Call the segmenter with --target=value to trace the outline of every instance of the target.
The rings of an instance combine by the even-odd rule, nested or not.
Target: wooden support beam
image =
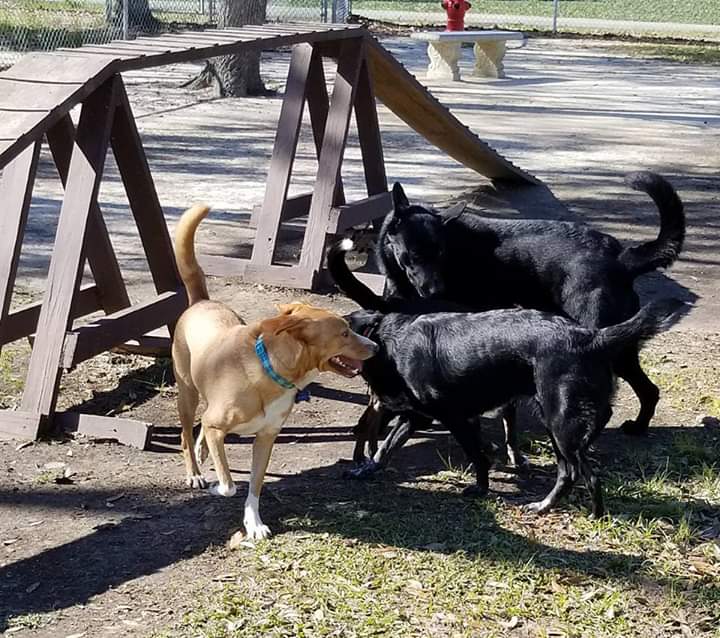
[[[104,166],[115,104],[116,79],[110,78],[86,99],[82,108],[68,173],[67,185],[60,213],[53,252],[48,275],[46,292],[38,322],[37,334],[30,360],[21,407],[21,411],[48,416],[54,411],[60,374],[61,355],[66,332],[70,327],[72,301],[81,276],[84,241],[91,206],[96,200]]]
[[[107,228],[97,201],[92,201],[84,250],[99,293],[102,306],[106,313],[111,313],[129,306],[130,302],[120,268],[108,234]],[[46,132],[47,140],[63,186],[66,186],[75,135],[75,128],[70,116],[66,115]]]
[[[0,335],[0,346],[11,342],[35,334],[43,302],[35,302],[21,307],[9,314],[4,321]],[[98,288],[95,284],[89,284],[81,287],[76,293],[72,305],[70,315],[71,319],[75,319],[103,309]]]
[[[281,222],[286,221],[307,215],[309,211],[312,193],[306,193],[287,198],[283,207],[280,220]],[[259,219],[262,213],[262,205],[254,206],[249,224],[250,227],[256,227]]]
[[[241,277],[248,282],[254,282],[305,289],[311,289],[313,282],[313,270],[297,266],[289,266],[276,264],[268,265],[255,265],[250,260],[238,258],[210,255],[200,255],[199,260],[201,265],[206,274],[224,277]]]
[[[153,429],[152,424],[119,417],[112,417],[71,412],[60,412],[54,416],[60,427],[75,430],[77,434],[96,440],[106,440],[117,441],[122,444],[143,450],[148,449]]]
[[[281,109],[270,165],[262,211],[257,223],[257,229],[251,261],[258,266],[267,265],[272,263],[283,210],[287,196],[303,114],[307,79],[313,57],[313,50],[311,45],[304,43],[293,46],[285,93]]]
[[[145,252],[156,289],[158,293],[176,290],[182,283],[176,270],[174,252],[164,216],[124,86],[121,81],[118,88],[118,106],[112,129],[111,144]],[[169,328],[172,334],[173,321]]]
[[[301,253],[300,266],[316,273],[320,270],[323,258],[328,223],[342,164],[352,110],[355,100],[356,89],[365,51],[365,45],[363,39],[343,41],[334,83],[334,87],[323,137],[317,176]]]
[[[122,344],[137,335],[141,335],[174,321],[188,305],[184,288],[176,291],[161,293],[156,299],[121,310],[70,331],[66,336],[61,365],[66,369],[72,368],[79,363],[111,348]]]
[[[329,99],[322,58],[318,54],[312,61],[307,83],[306,96],[316,154],[319,160],[329,109]],[[341,205],[346,202],[342,180],[342,174],[340,171],[333,200],[334,205]],[[318,51],[317,43],[313,50]]]
[[[384,218],[393,208],[392,195],[388,192],[383,192],[355,202],[332,208],[328,222],[327,233],[332,234],[341,233],[351,227]]]
[[[3,210],[0,216],[0,345],[12,340],[5,340],[8,331],[7,322],[27,218],[40,150],[40,143],[35,143],[27,148],[4,168],[0,185],[0,202]]]
[[[375,98],[367,59],[365,59],[360,70],[355,106],[355,114],[368,195],[372,196],[381,193],[387,192],[388,188],[379,124],[377,114]]]

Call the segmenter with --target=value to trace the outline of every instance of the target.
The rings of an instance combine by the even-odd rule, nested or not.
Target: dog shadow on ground
[[[493,473],[493,487],[497,490],[488,500],[462,498],[457,472],[447,480],[441,470],[461,464],[462,455],[446,434],[435,434],[412,443],[397,454],[394,469],[367,483],[341,479],[348,464],[342,461],[284,476],[267,484],[262,503],[264,519],[277,535],[293,531],[293,520],[309,521],[309,527],[302,532],[328,533],[367,542],[423,551],[461,552],[519,565],[530,560],[542,568],[558,568],[580,575],[609,575],[616,579],[628,578],[642,566],[643,558],[624,551],[573,550],[550,546],[504,527],[496,519],[497,508],[528,501],[544,495],[554,479],[554,463],[535,468],[528,476],[515,477],[507,472]],[[115,522],[98,525],[86,535],[0,567],[0,631],[5,630],[11,617],[69,608],[128,581],[159,571],[177,562],[203,553],[210,546],[224,543],[241,526],[245,481],[241,481],[236,498],[224,500],[178,486],[177,492],[165,490],[135,490],[114,504]],[[0,493],[0,502],[16,508],[46,508],[79,511],[107,511],[105,503],[117,490],[99,490],[37,488]],[[628,514],[634,517],[651,516],[660,511],[682,512],[690,508],[707,508],[707,504],[669,496],[646,499],[639,496]],[[655,428],[650,439],[630,444],[645,447],[649,456],[666,451],[667,442],[677,435],[676,428]],[[627,445],[628,439],[618,432],[610,432],[600,449],[601,460],[611,457],[613,450]],[[700,449],[711,434],[704,428],[682,428],[683,435]],[[610,499],[610,515],[624,515]],[[577,488],[577,502],[583,507],[587,497]],[[316,435],[311,433],[303,443],[313,444]],[[321,441],[323,427],[313,429]],[[505,495],[508,483],[515,488]],[[656,579],[655,584],[661,586],[668,584]]]

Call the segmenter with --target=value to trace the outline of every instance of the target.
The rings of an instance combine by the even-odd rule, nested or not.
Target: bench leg
[[[474,46],[475,60],[475,65],[473,75],[481,77],[501,78],[505,78],[503,60],[506,50],[506,42],[503,40],[492,42],[476,42]]]
[[[460,58],[461,50],[461,42],[429,42],[427,52],[430,61],[427,72],[427,79],[433,79],[459,81],[460,77],[458,62]]]

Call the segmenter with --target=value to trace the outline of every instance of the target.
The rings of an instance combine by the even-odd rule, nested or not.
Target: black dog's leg
[[[557,462],[557,476],[555,485],[548,495],[541,501],[530,503],[524,506],[525,510],[539,514],[544,514],[554,507],[559,500],[569,493],[573,485],[572,470],[568,462],[562,457],[558,457]]]
[[[580,452],[580,472],[583,477],[591,499],[592,507],[592,513],[593,517],[598,518],[603,517],[604,511],[601,483],[595,474],[587,457],[585,452]]]
[[[628,420],[623,423],[621,428],[624,433],[630,435],[647,435],[649,424],[654,415],[659,398],[659,390],[647,376],[640,366],[638,350],[635,348],[622,354],[614,363],[614,368],[617,375],[626,381],[630,385],[640,401],[640,410],[635,420]]]
[[[545,498],[541,501],[530,503],[524,506],[524,510],[540,514],[544,514],[554,507],[558,501],[569,493],[577,477],[577,470],[566,458],[560,450],[553,434],[550,431],[550,438],[556,455],[557,463],[557,476],[555,485]]]
[[[453,423],[446,424],[451,432],[458,442],[467,456],[474,466],[476,474],[476,484],[466,487],[463,491],[463,496],[485,496],[489,489],[489,471],[490,463],[481,439],[479,429],[471,423],[461,421]]]
[[[359,479],[368,478],[388,465],[389,460],[394,452],[405,444],[410,437],[412,433],[418,426],[415,422],[415,416],[403,415],[395,415],[390,425],[391,430],[371,460],[367,461],[364,465],[348,472],[349,477]],[[427,420],[422,420],[423,425]]]
[[[371,394],[370,400],[369,404],[360,418],[357,424],[353,429],[353,434],[356,441],[353,453],[353,462],[358,467],[367,463],[368,459],[365,455],[365,449],[367,444],[368,453],[371,458],[375,455],[378,445],[378,440],[382,432],[392,418],[392,413],[385,409],[375,394]]]
[[[503,409],[502,414],[505,436],[506,451],[510,464],[520,471],[527,471],[529,468],[529,461],[521,452],[519,448],[517,433],[517,412],[520,407],[516,404],[508,404]]]

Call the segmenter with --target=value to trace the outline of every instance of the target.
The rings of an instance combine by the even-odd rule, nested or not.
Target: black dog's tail
[[[658,208],[660,216],[660,230],[657,239],[625,249],[618,258],[634,277],[657,269],[669,267],[677,258],[682,249],[685,236],[685,216],[682,202],[672,185],[660,175],[645,171],[626,175],[626,181],[633,189],[645,192],[652,198]]]
[[[624,322],[598,330],[591,344],[591,348],[604,351],[616,351],[630,345],[650,338],[656,334],[669,327],[673,315],[686,304],[678,299],[664,299],[654,301],[644,306],[632,317]]]
[[[354,276],[352,272],[348,267],[344,255],[353,248],[354,244],[352,240],[346,238],[332,245],[328,252],[327,259],[328,268],[332,277],[342,292],[365,309],[386,312],[386,304],[384,300]]]

